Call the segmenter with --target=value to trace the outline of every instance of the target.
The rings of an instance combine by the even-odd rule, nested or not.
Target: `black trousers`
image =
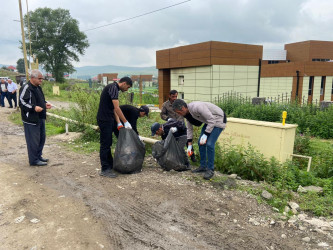
[[[113,158],[111,153],[112,139],[112,134],[114,130],[114,120],[108,121],[102,121],[98,120],[98,125],[100,129],[100,154],[101,170],[104,171],[108,170],[113,168]]]
[[[14,100],[15,108],[17,107],[17,96],[16,92],[14,93],[8,92],[7,97],[8,95],[8,100],[10,107],[13,107],[12,100]]]
[[[28,151],[29,163],[31,165],[33,165],[37,163],[42,155],[42,153],[45,143],[46,138],[45,129],[45,119],[40,119],[39,123],[36,125],[26,123],[22,123],[24,124],[24,129],[26,142]]]

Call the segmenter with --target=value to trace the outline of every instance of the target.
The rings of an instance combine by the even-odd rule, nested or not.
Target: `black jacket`
[[[46,119],[46,103],[44,95],[42,90],[40,86],[37,87],[33,85],[29,80],[28,82],[23,85],[20,89],[19,94],[19,104],[21,111],[21,113],[22,121],[26,123],[33,124],[35,124],[34,125],[38,123],[40,119]],[[43,112],[36,112],[35,109],[36,106],[39,106],[43,108]]]
[[[173,119],[169,121],[162,125],[163,129],[162,141],[163,140],[165,140],[169,132],[171,127],[176,127],[178,131],[173,134],[175,138],[177,138],[181,136],[187,135],[187,129],[184,123],[185,122],[179,121]]]
[[[4,85],[5,83],[5,88],[8,89],[8,84],[5,80],[5,82]],[[0,92],[1,93],[2,93],[2,89],[0,85]],[[2,84],[0,80],[0,84],[1,86]],[[7,93],[6,91],[5,93]]]
[[[131,125],[133,130],[138,134],[139,134],[137,130],[137,121],[139,117],[140,113],[140,109],[130,105],[120,105],[120,108],[126,119]]]

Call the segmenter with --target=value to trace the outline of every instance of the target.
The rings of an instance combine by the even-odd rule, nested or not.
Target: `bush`
[[[97,125],[97,123],[96,116],[98,111],[99,105],[100,95],[98,92],[76,88],[74,92],[73,90],[72,97],[73,102],[76,104],[71,107],[71,118],[83,124],[92,124]]]
[[[246,119],[257,120],[272,122],[282,122],[282,112],[287,110],[287,116],[286,123],[298,125],[298,131],[301,133],[309,133],[309,135],[327,139],[333,138],[333,121],[333,105],[324,110],[320,110],[319,107],[313,105],[301,106],[297,104],[279,104],[275,103],[258,105],[253,105],[250,103],[242,103],[242,101],[230,98],[223,102],[217,103],[226,113],[229,116]]]

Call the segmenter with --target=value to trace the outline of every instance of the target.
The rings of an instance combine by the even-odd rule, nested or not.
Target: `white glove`
[[[207,140],[207,135],[203,134],[200,139],[200,145],[202,145],[206,144]]]
[[[124,123],[125,128],[130,129],[132,129],[132,126],[131,125],[128,121]]]
[[[175,127],[171,127],[170,130],[173,134],[174,133],[178,131],[179,130]]]
[[[124,127],[122,123],[118,123],[117,126],[118,131],[119,130]]]
[[[140,141],[143,141],[142,137],[140,136],[138,136]]]
[[[191,156],[193,154],[192,149],[192,145],[188,145],[187,152],[188,156]]]

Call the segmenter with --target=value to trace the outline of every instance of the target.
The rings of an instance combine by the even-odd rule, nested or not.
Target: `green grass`
[[[48,119],[47,118],[45,126],[46,128],[46,136],[50,136],[58,134],[61,134],[65,132],[65,128],[64,126],[54,125],[54,123]],[[21,113],[19,112],[14,112],[10,115],[9,120],[11,121],[15,124],[22,126],[23,126],[23,124],[21,118]]]

